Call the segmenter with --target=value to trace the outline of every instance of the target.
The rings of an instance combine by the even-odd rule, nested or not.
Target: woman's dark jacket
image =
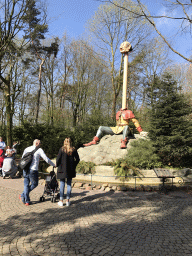
[[[60,148],[56,161],[56,164],[58,168],[57,171],[57,179],[72,178],[76,177],[76,170],[75,172],[76,167],[80,160],[79,157],[77,150],[74,150],[72,154],[73,155],[69,155],[62,150],[62,148]]]

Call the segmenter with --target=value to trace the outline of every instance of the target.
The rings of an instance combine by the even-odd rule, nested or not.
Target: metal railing
[[[136,190],[137,184],[137,179],[141,179],[139,180],[146,179],[160,179],[160,180],[163,178],[159,177],[150,177],[134,176],[106,176],[101,175],[87,174],[80,174],[78,173],[75,175],[79,176],[77,175],[82,175],[88,177],[86,176],[90,176],[91,188],[92,190],[93,188],[93,176],[105,178],[111,178],[109,177],[118,178],[125,178],[125,181],[122,181],[123,184],[126,180],[126,178],[130,178],[135,180],[134,182],[135,186],[134,184],[134,190]],[[179,185],[183,185],[185,181],[184,181],[183,177],[179,176],[175,176],[173,177],[163,177],[166,179],[172,179],[172,187],[173,185],[173,179],[177,178],[181,178],[177,181]]]

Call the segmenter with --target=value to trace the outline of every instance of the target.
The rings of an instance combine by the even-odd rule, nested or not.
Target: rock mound
[[[81,161],[89,162],[89,161],[94,163],[97,165],[101,165],[108,162],[125,157],[125,156],[130,148],[130,143],[134,140],[141,138],[140,134],[136,134],[132,137],[129,137],[128,143],[127,145],[127,149],[120,149],[121,140],[122,138],[122,134],[118,135],[107,135],[103,137],[97,145],[93,145],[86,147],[82,147],[78,149],[79,156]]]

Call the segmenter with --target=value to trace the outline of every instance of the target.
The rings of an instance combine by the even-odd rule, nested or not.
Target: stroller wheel
[[[41,196],[43,197],[40,197],[40,202],[44,202],[45,201],[45,197]]]
[[[53,203],[53,198],[51,198],[51,202]]]
[[[53,201],[54,204],[56,202],[56,198],[54,196]]]

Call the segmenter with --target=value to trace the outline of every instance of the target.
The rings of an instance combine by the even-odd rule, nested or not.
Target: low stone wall
[[[91,184],[95,186],[103,186],[103,184],[108,184],[110,189],[114,186],[119,187],[130,187],[130,189],[134,188],[135,186],[138,187],[145,187],[149,186],[148,188],[146,189],[150,190],[151,189],[149,187],[158,187],[162,183],[161,179],[157,178],[156,174],[155,174],[154,170],[140,170],[143,175],[141,179],[137,177],[133,178],[132,178],[128,181],[122,182],[114,173],[113,167],[109,166],[101,165],[95,167],[96,172],[95,174],[91,176],[92,175],[77,174],[76,178],[72,180],[77,183],[87,184]],[[176,185],[188,185],[192,184],[192,169],[186,168],[184,169],[178,170],[170,169],[175,177],[173,180],[173,184]],[[172,183],[172,179],[168,179],[167,181],[168,185]],[[50,166],[47,170],[48,172],[52,171],[52,166]],[[55,159],[51,161],[55,162]]]
[[[108,183],[100,184],[95,184],[87,183],[83,182],[73,181],[72,187],[84,190],[98,190],[107,192],[112,191],[142,191],[146,192],[159,191],[159,185],[139,185],[139,183],[136,187],[134,186],[129,184],[125,185],[126,184],[116,185]],[[169,184],[170,185],[166,185],[167,192],[169,190],[182,190],[187,192],[192,191],[192,185],[186,184],[185,184],[181,186],[178,184],[173,186]]]
[[[148,185],[157,186],[162,183],[162,180],[156,176],[154,170],[141,170],[142,176],[144,176],[140,178],[136,177],[130,179],[130,180],[123,182],[117,177],[114,173],[113,167],[109,166],[104,166],[100,165],[102,166],[96,166],[96,169],[95,167],[96,172],[94,175],[90,175],[78,174],[74,180],[74,181],[79,182],[77,181],[91,183],[109,183],[115,185],[135,185]],[[170,170],[176,178],[173,179],[173,184],[179,184],[184,182],[186,184],[192,184],[192,169],[191,169],[185,168],[187,169],[177,170]],[[172,183],[172,179],[167,179],[167,183]]]

